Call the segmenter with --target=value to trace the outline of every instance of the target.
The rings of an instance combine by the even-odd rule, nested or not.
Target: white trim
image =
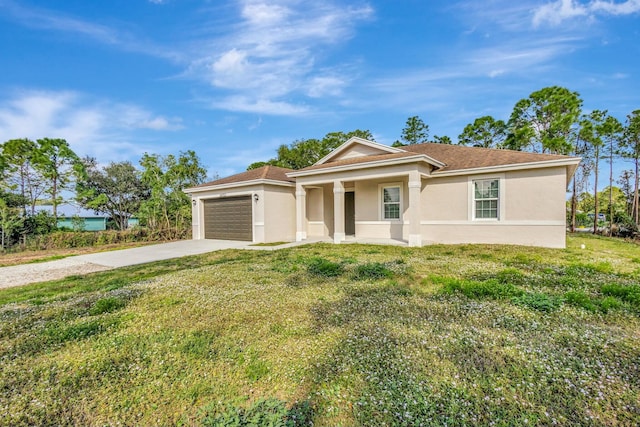
[[[446,165],[423,154],[418,154],[407,157],[403,157],[395,159],[386,159],[374,161],[352,164],[342,165],[310,170],[302,170],[286,173],[287,176],[291,178],[321,174],[347,170],[348,171],[391,165],[397,165],[409,163],[413,163],[419,161],[423,161],[434,166],[442,167]]]
[[[224,184],[214,185],[203,187],[193,187],[185,189],[182,191],[188,194],[192,194],[201,192],[214,190],[248,186],[253,185],[273,185],[289,187],[295,187],[296,184],[292,182],[287,182],[275,180],[263,179],[257,179],[259,180],[243,181],[237,182]]]
[[[480,226],[561,226],[566,227],[566,221],[542,220],[523,220],[501,221],[485,221],[451,220],[425,220],[420,222],[421,225],[433,225]]]
[[[325,224],[324,221],[308,221],[306,222],[310,225],[323,225]]]
[[[499,174],[493,174],[475,175],[467,177],[468,189],[468,221],[471,221],[479,223],[483,223],[502,222],[506,220],[506,204],[504,200],[506,192],[506,180],[504,172]],[[498,218],[475,218],[475,204],[474,181],[483,181],[485,180],[498,180]]]
[[[355,221],[356,226],[357,225],[409,225],[410,221],[394,220],[381,220],[377,221]]]
[[[393,224],[397,224],[403,221],[403,182],[391,182],[389,183],[382,183],[378,184],[378,215],[379,221],[385,221],[389,222]],[[399,188],[399,219],[390,219],[384,218],[384,204],[382,195],[385,188],[395,188],[395,187]]]
[[[263,222],[256,222],[255,221],[254,226],[263,226],[266,224]]]
[[[351,138],[319,160],[313,165],[318,165],[323,164],[338,154],[344,151],[351,146],[357,144],[363,145],[383,151],[391,154],[395,153],[404,152],[406,151],[395,147],[388,146],[376,142],[357,137],[351,137]]]
[[[334,232],[334,243],[339,243],[346,240],[346,234],[344,233],[340,233]]]
[[[431,173],[431,177],[449,176],[464,175],[482,173],[490,173],[528,169],[544,168],[558,166],[568,166],[580,164],[581,158],[571,158],[569,159],[563,159],[543,161],[513,164],[501,165],[485,167],[464,169],[458,169],[450,171],[434,171]]]

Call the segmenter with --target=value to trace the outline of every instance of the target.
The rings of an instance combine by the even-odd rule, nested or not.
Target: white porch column
[[[421,178],[418,171],[411,171],[409,174],[408,188],[409,192],[409,197],[408,218],[410,223],[409,226],[409,246],[422,246],[421,224],[420,226],[421,218]]]
[[[334,243],[339,243],[346,239],[345,231],[344,192],[345,194],[344,182],[337,180],[334,183],[333,193],[334,191]]]
[[[306,226],[306,191],[301,184],[296,184],[296,241],[300,242],[301,241],[307,239]]]

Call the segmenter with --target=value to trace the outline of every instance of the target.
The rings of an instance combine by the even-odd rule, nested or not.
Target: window
[[[499,179],[488,179],[486,180],[479,180],[473,181],[474,201],[474,219],[499,219]]]
[[[400,186],[389,186],[387,187],[383,187],[382,191],[383,211],[383,219],[388,220],[396,220],[400,219]]]

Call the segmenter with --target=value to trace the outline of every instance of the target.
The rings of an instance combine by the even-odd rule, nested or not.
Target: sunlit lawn
[[[236,425],[231,420],[276,420],[273,425],[449,425],[589,425],[640,426],[640,246],[604,238],[571,236],[566,250],[476,245],[411,248],[358,245],[312,245],[274,251],[224,251],[0,291],[0,425]]]

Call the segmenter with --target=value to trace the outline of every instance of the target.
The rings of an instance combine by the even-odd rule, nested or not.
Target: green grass
[[[92,274],[0,291],[0,425],[297,425],[390,426],[439,425],[460,426],[489,425],[632,426],[640,424],[640,269],[637,244],[583,235],[569,237],[567,250],[481,245],[437,246],[418,248],[355,245],[310,245],[268,252],[232,250]]]

